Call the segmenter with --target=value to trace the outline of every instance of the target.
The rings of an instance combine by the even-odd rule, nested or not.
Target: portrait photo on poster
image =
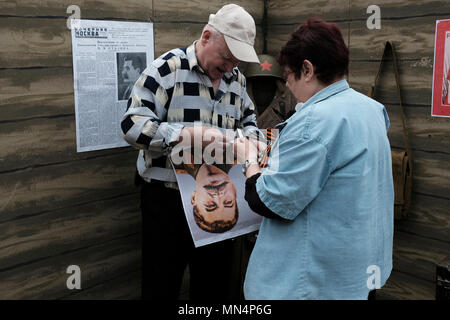
[[[450,20],[438,20],[436,24],[435,47],[434,60],[432,96],[432,106],[431,115],[438,117],[450,117]]]
[[[146,67],[146,52],[116,52],[117,66],[117,100],[128,100],[130,96],[134,84]]]
[[[186,217],[195,246],[197,247],[224,240],[252,232],[259,229],[262,217],[252,211],[244,198],[245,190],[245,177],[242,173],[241,165],[213,165],[205,164],[182,164],[174,167]]]

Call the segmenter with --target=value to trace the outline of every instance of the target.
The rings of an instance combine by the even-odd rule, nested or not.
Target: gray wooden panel
[[[396,230],[415,234],[415,235],[445,242],[450,243],[450,199],[439,198],[413,192],[412,197],[411,209],[407,219],[395,221]]]
[[[221,0],[206,1],[200,0],[189,0],[191,1],[175,0],[166,1],[160,0],[154,0],[154,13],[156,22],[166,22],[183,21],[196,22],[202,24],[207,24],[210,14],[216,13],[223,5],[231,3],[229,1]],[[264,4],[263,0],[238,0],[232,2],[243,7],[246,11],[250,13],[257,24],[261,22],[263,14]]]
[[[139,193],[104,200],[43,213],[29,217],[10,220],[0,224],[0,255],[1,259],[0,270],[12,268],[45,258],[56,256],[65,252],[87,247],[136,233],[141,232],[140,219]]]
[[[141,298],[141,269],[136,271],[132,271],[106,281],[90,288],[75,292],[68,296],[62,298],[65,300],[137,300]]]
[[[413,176],[413,191],[428,195],[430,195],[450,199],[450,154],[432,153],[415,150],[412,152],[414,169]]]
[[[436,264],[443,260],[450,253],[450,243],[448,242],[439,241],[415,235],[408,232],[402,232],[396,229],[394,236],[394,269],[408,274],[426,281],[433,282],[435,281],[435,270]]]
[[[65,297],[70,294],[81,292],[85,289],[89,289],[129,272],[135,271],[140,267],[141,261],[140,243],[141,239],[140,235],[132,235],[88,247],[66,252],[49,258],[22,265],[12,269],[0,272],[0,299],[57,299]],[[66,287],[66,281],[70,275],[66,273],[67,267],[71,265],[77,265],[81,268],[81,291],[71,290]],[[136,291],[140,290],[136,286]]]
[[[352,60],[371,60],[380,58],[385,41],[393,41],[396,47],[399,59],[425,59],[433,61],[434,53],[435,28],[437,16],[431,17],[423,17],[382,21],[381,29],[368,30],[366,21],[355,21],[350,23],[350,52]]]
[[[67,8],[72,5],[77,5],[81,9],[81,19],[104,19],[108,18],[125,19],[134,19],[147,20],[152,17],[152,8],[153,0],[129,0],[125,1],[117,0],[29,0],[25,1],[21,0],[0,1],[0,9],[2,15],[28,17],[69,17],[72,13],[67,13]]]
[[[385,285],[376,292],[376,300],[434,300],[435,292],[435,284],[432,282],[422,280],[408,274],[394,270]]]
[[[298,24],[273,24],[269,25],[267,37],[267,49],[269,54],[275,55],[279,52],[281,48],[290,37],[290,34],[297,28]],[[345,42],[348,46],[348,32],[349,28],[348,26],[348,22],[337,22],[338,27],[340,28]]]
[[[312,16],[319,16],[323,19],[329,21],[338,21],[347,20],[349,12],[348,11],[349,1],[347,0],[324,1],[310,0],[304,0],[300,1],[296,0],[270,0],[268,7],[268,18],[269,24],[299,24],[303,22],[308,18]]]
[[[46,211],[69,207],[75,205],[135,192],[134,181],[135,164],[137,152],[122,153],[82,160],[32,168],[8,173],[0,174],[0,222],[11,220],[21,216],[28,216]]]
[[[407,61],[400,61],[398,65],[399,78],[403,103],[410,105],[419,105],[424,106],[431,105],[431,99],[432,93],[431,89],[432,83],[432,63],[419,60]],[[369,89],[373,85],[379,66],[379,61],[356,61],[352,60],[349,66],[349,83],[353,88],[362,93],[367,94]],[[393,69],[392,62],[386,60],[383,64],[383,69],[376,87],[375,99],[385,104],[398,104],[398,98]],[[379,50],[379,58],[381,58],[382,50],[382,45]]]
[[[4,17],[0,19],[0,32],[2,35],[3,48],[0,58],[0,68],[51,66],[71,66],[71,55],[72,51],[71,42],[71,31],[65,26],[66,19],[29,18]]]
[[[445,17],[450,14],[450,9],[449,2],[445,0],[422,0],[418,1],[398,0],[379,0],[375,1],[369,0],[349,0],[350,6],[350,18],[353,20],[362,20],[366,21],[369,16],[366,12],[369,5],[378,5],[381,10],[381,15],[382,19],[393,20],[398,20],[402,18],[421,16],[428,16],[437,15]]]
[[[407,122],[408,135],[411,148],[423,151],[449,153],[450,149],[450,119],[431,117],[431,109],[427,106],[423,107],[419,106],[404,106],[404,111]],[[385,106],[389,115],[391,124],[389,131],[389,139],[392,147],[404,148],[403,131],[399,105],[392,105],[386,104]]]
[[[119,153],[130,152],[129,156],[132,157],[135,150],[131,147],[116,148],[89,152],[77,153],[76,144],[76,138],[75,121],[74,116],[25,120],[20,122],[11,122],[0,125],[0,134],[2,137],[2,149],[0,149],[0,173],[30,167],[77,160],[87,159]],[[120,130],[120,124],[117,122],[117,130]]]
[[[25,119],[40,117],[48,117],[58,115],[74,115],[74,98],[73,75],[71,68],[37,68],[39,69],[0,70],[0,121],[15,121]]]

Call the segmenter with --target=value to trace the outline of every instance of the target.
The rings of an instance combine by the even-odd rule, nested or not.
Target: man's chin
[[[213,70],[215,71],[208,74],[208,75],[212,81],[216,81],[219,80],[223,77],[224,73],[222,72],[217,71],[219,70]]]

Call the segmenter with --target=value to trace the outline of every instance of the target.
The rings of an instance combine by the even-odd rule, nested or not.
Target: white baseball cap
[[[257,55],[253,47],[256,33],[256,29],[254,20],[250,14],[243,8],[235,4],[227,4],[220,9],[216,14],[210,14],[208,24],[212,26],[224,36],[227,45],[234,57],[241,61],[260,63]]]

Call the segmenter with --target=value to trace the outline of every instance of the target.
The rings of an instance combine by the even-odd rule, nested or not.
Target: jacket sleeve
[[[268,208],[261,200],[256,190],[256,182],[259,177],[262,173],[258,173],[246,179],[245,190],[245,199],[248,203],[249,207],[256,213],[262,216],[270,219],[274,219],[288,221],[275,213]]]
[[[175,80],[175,72],[160,72],[163,70],[172,69],[168,61],[158,59],[153,62],[141,75],[134,85],[132,92],[127,104],[127,110],[121,122],[121,127],[124,139],[136,148],[160,152],[166,152],[172,143],[177,141],[183,126],[181,123],[170,123],[166,122],[168,109],[171,101]],[[158,61],[161,65],[158,68]]]

